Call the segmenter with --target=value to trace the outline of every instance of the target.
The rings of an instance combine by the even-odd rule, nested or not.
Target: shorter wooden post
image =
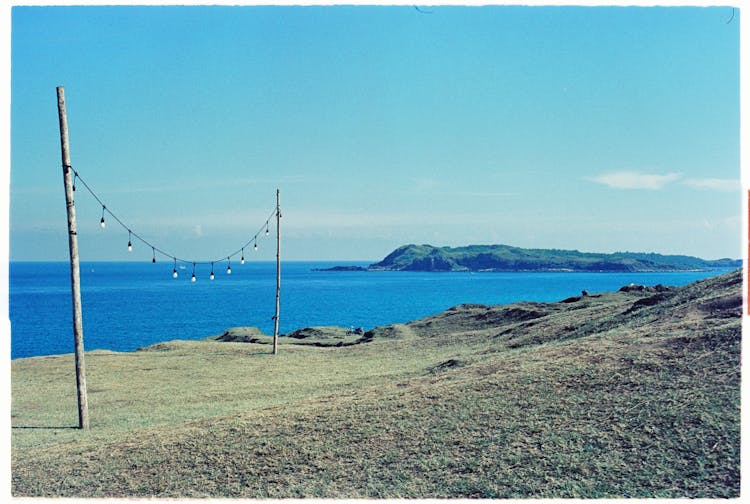
[[[281,279],[280,256],[280,218],[281,218],[279,198],[279,191],[277,188],[277,203],[276,207],[277,227],[276,225],[277,234],[276,238],[277,244],[276,267],[276,290],[275,307],[274,326],[273,349],[273,353],[275,356],[278,352],[279,315],[280,309],[280,283]]]

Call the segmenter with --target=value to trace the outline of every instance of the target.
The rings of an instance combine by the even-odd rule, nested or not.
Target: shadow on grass
[[[77,426],[11,426],[12,429],[29,429],[52,430],[68,430],[73,429],[77,430],[80,428]]]

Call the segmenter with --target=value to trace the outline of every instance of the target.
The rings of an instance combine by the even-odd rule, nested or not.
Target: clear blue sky
[[[204,260],[234,251],[256,232],[274,208],[276,187],[281,190],[283,257],[294,260],[379,260],[397,246],[411,242],[456,246],[480,243],[607,252],[627,250],[688,254],[707,258],[742,257],[742,214],[739,153],[739,12],[729,8],[507,7],[389,7],[17,7],[12,10],[11,97],[10,260],[66,260],[68,252],[55,87],[65,85],[73,166],[119,218],[153,243],[181,257]],[[150,260],[151,252],[142,246],[127,254],[127,232],[113,223],[100,230],[101,206],[80,188],[76,193],[81,260]],[[272,240],[262,239],[258,259],[273,260]]]

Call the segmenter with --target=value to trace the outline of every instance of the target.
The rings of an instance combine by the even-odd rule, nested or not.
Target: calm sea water
[[[371,328],[375,326],[410,321],[464,303],[501,304],[522,301],[554,302],[578,294],[584,289],[593,292],[613,291],[628,283],[681,285],[725,271],[665,273],[430,273],[408,272],[320,272],[312,269],[344,264],[365,266],[370,263],[289,262],[282,264],[280,333],[308,326],[331,325]],[[181,270],[178,279],[172,279],[172,263],[98,263],[81,263],[84,339],[86,350],[101,349],[129,351],[158,342],[176,339],[202,339],[236,326],[255,326],[272,335],[275,304],[275,262],[233,264],[232,275],[226,275],[226,266],[217,265],[215,280],[209,281],[207,266],[197,270],[198,282],[190,283],[192,268]],[[11,322],[11,357],[16,358],[73,352],[69,267],[67,263],[34,263],[12,262],[10,266],[9,289],[9,314]]]

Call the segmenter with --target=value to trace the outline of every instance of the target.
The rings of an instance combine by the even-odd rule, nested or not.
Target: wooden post
[[[57,86],[58,107],[64,181],[67,212],[71,278],[71,284],[73,311],[73,327],[75,351],[75,360],[78,406],[79,422],[79,429],[89,429],[89,421],[85,371],[82,318],[82,310],[80,284],[80,273],[74,200],[71,159],[70,161],[68,132],[64,90],[63,86]]]
[[[279,189],[277,189],[277,204],[276,208],[277,226],[277,244],[276,267],[276,297],[275,306],[274,327],[273,350],[275,356],[278,352],[278,342],[279,322],[280,300],[280,224],[281,212],[280,214],[279,193]]]

